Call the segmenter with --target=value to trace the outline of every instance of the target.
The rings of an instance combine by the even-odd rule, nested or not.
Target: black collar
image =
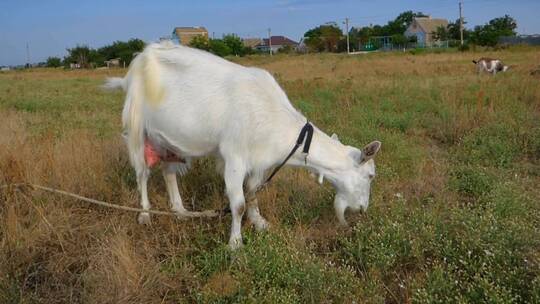
[[[308,154],[312,139],[314,130],[313,126],[312,126],[308,120],[301,130],[295,145],[289,154],[280,165],[275,168],[272,173],[267,179],[264,184],[264,185],[270,182],[270,181],[274,176],[285,164],[293,155],[302,144],[304,142],[303,152],[305,155],[305,161],[307,165],[307,154]]]

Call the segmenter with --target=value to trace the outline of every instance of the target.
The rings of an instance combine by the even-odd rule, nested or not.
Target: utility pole
[[[460,24],[460,35],[461,45],[465,44],[464,43],[463,36],[463,20],[462,11],[463,1],[460,0],[459,2],[459,6]]]
[[[30,56],[29,45],[30,44],[26,43],[26,47],[27,59],[27,67],[30,68]]]
[[[271,28],[268,28],[268,37],[269,53],[271,57],[272,55],[272,51],[271,36]]]
[[[349,17],[345,18],[346,31],[347,38],[346,36],[347,40],[347,53],[350,54],[349,32],[349,18],[347,18]]]

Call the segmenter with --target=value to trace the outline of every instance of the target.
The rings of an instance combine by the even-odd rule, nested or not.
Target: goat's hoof
[[[172,211],[174,212],[177,219],[180,220],[187,220],[188,218],[187,214],[186,216],[187,211],[185,210],[177,210],[173,209]]]
[[[149,213],[140,213],[138,217],[138,223],[142,225],[149,225],[151,224],[151,220],[150,215]]]
[[[344,220],[343,221],[339,221],[339,225],[338,223],[339,228],[341,228],[345,229],[350,227],[348,222]]]
[[[242,239],[241,237],[239,238],[231,238],[229,241],[229,248],[234,251],[239,249],[244,246],[243,245]]]
[[[253,223],[256,231],[260,232],[268,230],[270,225],[269,224],[265,219],[261,219]]]

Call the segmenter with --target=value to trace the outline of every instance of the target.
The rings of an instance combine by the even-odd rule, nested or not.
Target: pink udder
[[[148,139],[145,139],[144,146],[144,153],[145,161],[148,167],[153,167],[161,161],[172,162],[181,162],[185,163],[185,160],[179,156],[168,150],[166,151],[164,156],[160,155]]]
[[[144,155],[147,166],[152,167],[157,164],[158,164],[161,158],[160,156],[149,141],[145,138],[144,147]]]

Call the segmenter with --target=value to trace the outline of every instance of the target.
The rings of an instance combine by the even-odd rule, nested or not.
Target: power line
[[[269,53],[271,57],[272,55],[272,51],[271,36],[271,28],[268,28],[268,37]]]
[[[463,3],[461,0],[459,3],[459,11],[460,29],[460,40],[462,47],[464,43],[463,36],[463,18],[462,11]]]
[[[350,54],[349,37],[349,18],[347,18],[349,17],[345,18],[346,31],[347,38],[346,36],[347,42],[347,53]]]
[[[27,66],[30,67],[30,56],[29,45],[30,44],[26,43],[26,47],[27,61]]]

